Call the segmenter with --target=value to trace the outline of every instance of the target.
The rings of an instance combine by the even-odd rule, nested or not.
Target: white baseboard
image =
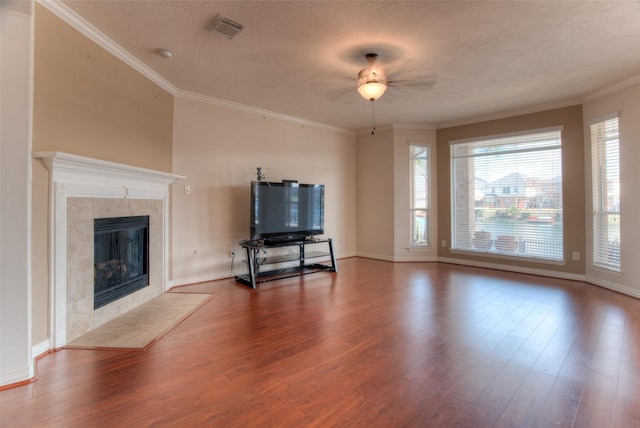
[[[172,279],[168,284],[168,290],[178,286],[186,285],[219,280],[226,279],[236,275],[245,274],[247,273],[247,271],[234,268],[233,272],[229,271],[221,272],[217,272],[210,274],[199,276],[187,277],[176,279]],[[343,254],[339,257],[336,256],[339,265],[339,260],[343,258],[355,257],[356,256],[355,252],[351,253]],[[318,262],[325,262],[330,261],[330,256],[325,258],[312,259]],[[242,267],[246,266],[244,263]]]
[[[631,288],[623,285],[591,276],[587,276],[585,280],[586,282],[621,293],[627,295],[640,299],[640,291]]]
[[[580,274],[568,273],[559,271],[493,263],[478,261],[453,258],[432,256],[424,257],[425,256],[417,257],[410,256],[404,257],[394,257],[381,254],[367,252],[349,253],[339,258],[360,257],[392,262],[438,262],[513,272],[570,280],[581,281],[637,298],[640,298],[640,291],[631,288],[623,285],[591,276]],[[198,277],[185,278],[171,281],[170,288],[181,285],[212,281],[229,278],[229,272],[224,272]]]
[[[440,262],[460,265],[476,267],[492,269],[542,276],[579,281],[586,281],[585,275],[579,274],[575,274],[551,270],[525,267],[512,265],[508,265],[497,263],[491,263],[479,261],[459,259],[455,258],[440,257],[436,260]]]
[[[358,252],[357,255],[359,257],[368,258],[385,261],[392,262],[394,261],[394,257],[386,254],[382,254],[367,252]]]
[[[407,256],[403,256],[395,257],[393,261],[396,262],[437,262],[438,260],[437,256],[414,255],[405,255]]]
[[[44,341],[32,346],[32,354],[31,363],[29,367],[6,373],[0,374],[0,387],[8,385],[20,383],[33,380],[35,376],[35,360],[50,351],[50,342],[48,339]]]
[[[31,380],[34,376],[34,367],[32,361],[29,367],[25,367],[4,373],[0,373],[0,387],[1,387]]]
[[[229,278],[230,272],[226,272],[224,273],[217,273],[206,275],[201,276],[187,277],[179,279],[174,279],[169,281],[169,285],[168,290],[178,286],[186,285],[219,280]]]
[[[35,345],[33,345],[32,350],[32,355],[34,360],[47,353],[50,351],[50,342],[48,339]]]

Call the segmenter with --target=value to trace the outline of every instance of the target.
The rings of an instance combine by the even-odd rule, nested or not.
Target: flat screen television
[[[291,241],[300,240],[310,236],[324,234],[324,184],[304,184],[293,181],[273,182],[260,182],[252,181],[251,186],[251,199],[250,240],[264,240],[268,242]]]

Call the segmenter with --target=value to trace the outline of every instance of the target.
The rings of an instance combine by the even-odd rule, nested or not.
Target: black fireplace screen
[[[123,217],[94,219],[94,264],[95,268],[94,283],[94,309],[98,308],[145,287],[149,284],[148,270],[149,262],[149,232],[149,216],[136,216],[132,217]]]

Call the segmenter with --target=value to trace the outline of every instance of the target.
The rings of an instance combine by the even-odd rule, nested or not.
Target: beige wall
[[[431,146],[435,172],[436,138],[436,129],[406,129],[402,127],[387,126],[378,129],[375,134],[364,133],[358,134],[357,183],[358,217],[357,227],[358,233],[358,255],[389,261],[420,261],[435,260],[437,252],[434,244],[437,240],[436,227],[437,212],[435,208],[436,201],[437,177],[432,175],[432,189],[433,189],[430,224],[432,228],[430,248],[410,248],[410,218],[409,214],[410,196],[409,147],[410,143],[417,143]]]
[[[35,41],[34,112],[33,147],[34,151],[60,151],[88,157],[157,170],[171,172],[173,96],[81,34],[42,6],[36,5]]]
[[[33,151],[57,151],[168,172],[172,171],[173,96],[91,41],[40,5],[36,4],[35,13],[34,108],[33,129]],[[40,161],[33,161],[32,262],[33,345],[48,339],[49,284],[48,251],[49,222],[48,211],[49,204],[48,173]]]
[[[387,127],[378,129],[375,134],[365,133],[358,135],[357,140],[357,232],[357,254],[360,256],[392,261],[394,257],[394,151],[393,128]]]
[[[585,127],[585,146],[589,154],[590,142],[590,135],[589,124],[602,116],[618,113],[619,117],[620,136],[621,184],[622,197],[621,204],[621,273],[612,273],[602,269],[595,268],[588,263],[586,272],[590,281],[636,296],[640,298],[640,265],[637,258],[640,253],[640,228],[637,220],[640,216],[640,170],[638,166],[640,162],[640,117],[640,84],[616,92],[593,101],[586,102],[583,107]],[[587,210],[587,236],[592,237],[591,229],[592,219],[589,214],[591,206],[588,198],[589,203]],[[590,172],[588,168],[587,195],[590,195]],[[588,252],[587,262],[592,260]],[[590,165],[590,157],[586,165]],[[588,251],[592,248],[589,244]]]
[[[447,248],[439,248],[439,257],[504,265],[563,272],[569,274],[584,274],[584,257],[577,261],[573,261],[571,255],[574,250],[584,255],[586,246],[584,233],[585,229],[585,161],[582,116],[582,105],[574,106],[490,121],[437,130],[438,158],[438,237],[447,241]],[[505,258],[488,257],[466,253],[452,253],[449,249],[451,241],[450,172],[450,153],[449,142],[463,139],[551,127],[562,126],[563,209],[564,227],[564,254],[566,262],[560,265],[554,263],[530,262]]]
[[[246,272],[238,242],[249,237],[250,182],[256,179],[256,167],[262,167],[269,181],[296,180],[302,183],[319,183],[325,185],[325,236],[334,239],[337,257],[355,256],[356,237],[355,168],[356,161],[355,136],[341,131],[308,126],[183,98],[175,98],[173,163],[175,173],[187,176],[186,180],[174,182],[172,192],[172,285],[231,276],[230,249],[238,250],[233,273]],[[190,194],[184,193],[185,184],[190,186]]]

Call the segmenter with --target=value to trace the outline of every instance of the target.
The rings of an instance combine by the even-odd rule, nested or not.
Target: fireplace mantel
[[[50,203],[50,252],[49,256],[51,269],[49,281],[51,303],[50,310],[50,348],[55,349],[64,346],[67,342],[67,293],[68,287],[67,280],[68,264],[75,261],[68,258],[68,198],[75,198],[134,200],[160,200],[162,205],[162,252],[161,285],[163,292],[168,288],[169,224],[169,186],[173,181],[187,178],[180,175],[131,166],[60,152],[34,152],[33,157],[42,161],[49,171]]]
[[[106,197],[148,196],[157,192],[166,192],[169,184],[178,179],[185,179],[185,176],[148,169],[106,161],[60,152],[34,152],[32,157],[41,159],[49,170],[54,182],[75,187],[80,186],[79,191],[83,185],[91,188],[91,196],[95,196],[96,186],[105,187],[99,193],[104,193]]]

